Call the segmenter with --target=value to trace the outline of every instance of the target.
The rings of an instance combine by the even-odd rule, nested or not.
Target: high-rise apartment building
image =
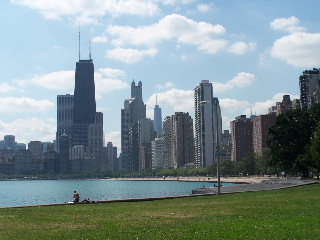
[[[176,168],[184,167],[189,163],[194,163],[194,142],[193,125],[193,121],[189,113],[177,112],[171,117],[172,125],[171,123],[172,128],[171,132],[172,140],[171,139],[172,145],[173,167]]]
[[[162,130],[163,132],[162,125],[162,111],[158,104],[157,105],[157,101],[156,99],[156,104],[154,108],[154,130],[157,132],[157,136],[160,137],[162,136]],[[157,100],[157,97],[156,98]]]
[[[73,114],[74,96],[69,94],[65,94],[67,95],[58,95],[57,98],[57,122],[56,143],[56,148],[59,153],[60,151],[60,147],[59,149],[60,143],[59,143],[61,135],[65,134],[71,137],[72,135],[73,118]]]
[[[319,69],[315,68],[312,69],[314,70],[305,70],[299,78],[300,95],[300,99],[301,109],[309,109],[313,104],[319,100],[320,96],[320,86],[319,88],[320,80],[320,76]]]
[[[267,147],[267,140],[269,136],[269,128],[275,123],[277,118],[276,114],[267,114],[269,115],[264,115],[256,116],[252,118],[253,126],[253,145],[254,153],[259,154],[261,154],[263,149]]]
[[[141,80],[136,87],[134,80],[131,85],[131,98],[125,100],[123,109],[121,109],[121,153],[122,171],[130,172],[131,171],[136,171],[137,167],[136,160],[136,154],[130,153],[130,148],[133,149],[132,143],[137,143],[138,139],[138,126],[133,124],[138,124],[138,121],[146,117],[146,106],[143,101],[142,94],[142,84]]]
[[[168,116],[163,120],[163,135],[165,143],[165,152],[164,156],[163,163],[164,168],[173,168],[173,164],[172,147],[172,123],[171,118],[172,117]]]
[[[194,89],[195,111],[195,163],[197,167],[204,167],[212,165],[214,161],[214,107],[212,102],[213,96],[212,84],[207,80],[202,80],[200,84]]]
[[[241,161],[245,158],[248,153],[252,153],[254,152],[253,147],[253,125],[252,118],[247,118],[246,115],[242,115],[237,117],[232,122],[231,120],[230,125],[232,140],[232,151],[231,160],[236,162]]]
[[[165,150],[165,138],[163,137],[159,137],[161,138],[154,138],[156,139],[152,141],[152,169],[160,168],[164,168]]]
[[[73,119],[72,142],[72,146],[79,145],[83,145],[86,149],[88,145],[88,130],[89,124],[95,123],[96,115],[95,87],[94,78],[94,65],[92,59],[87,60],[80,60],[76,63],[74,96]]]

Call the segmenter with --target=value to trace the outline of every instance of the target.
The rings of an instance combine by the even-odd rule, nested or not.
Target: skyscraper
[[[154,108],[154,129],[157,133],[157,136],[160,137],[162,136],[162,130],[163,132],[162,125],[162,111],[158,104],[157,103],[157,95],[156,98],[156,104]]]
[[[204,167],[212,165],[214,161],[214,133],[213,129],[214,125],[213,106],[212,100],[213,96],[212,84],[207,80],[202,80],[200,84],[196,87],[194,91],[195,107],[195,163],[197,167]]]
[[[189,113],[177,112],[171,117],[172,125],[171,123],[172,129],[172,150],[173,162],[174,168],[178,168],[183,167],[190,163],[194,162],[194,142],[193,125],[193,121]]]
[[[95,123],[96,113],[95,89],[94,76],[94,67],[92,59],[87,60],[80,60],[76,63],[75,80],[74,98],[73,119],[72,142],[72,146],[79,145],[84,145],[85,149],[88,145],[88,130],[89,124]]]
[[[133,124],[137,124],[139,120],[146,117],[146,106],[143,101],[142,94],[142,83],[143,82],[139,81],[137,87],[135,84],[134,79],[131,85],[131,98],[125,100],[123,109],[121,109],[121,152],[122,170],[127,172],[132,171],[132,167],[137,165],[132,163],[129,150],[133,146],[129,146],[130,142],[135,142],[138,138],[137,133],[138,135],[137,127]]]
[[[67,95],[58,95],[57,98],[57,122],[56,143],[56,148],[59,153],[60,151],[60,137],[64,134],[70,137],[72,136],[73,116],[74,96],[69,94],[65,94]]]

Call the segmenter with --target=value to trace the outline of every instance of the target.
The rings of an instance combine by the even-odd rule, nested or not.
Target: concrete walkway
[[[230,186],[223,186],[223,182],[222,181],[222,186],[220,188],[220,193],[223,194],[237,193],[246,192],[260,191],[269,190],[280,189],[305,185],[315,184],[319,184],[319,181],[305,180],[278,179],[280,180],[263,180],[259,183],[242,184],[238,184]],[[202,195],[205,194],[217,194],[218,188],[216,187],[212,187],[208,188],[201,188],[193,189],[192,194],[198,194]]]

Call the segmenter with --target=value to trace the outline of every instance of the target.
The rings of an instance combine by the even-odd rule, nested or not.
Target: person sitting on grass
[[[80,194],[75,191],[74,192],[74,197],[73,195],[74,201],[74,203],[79,203],[80,199]]]

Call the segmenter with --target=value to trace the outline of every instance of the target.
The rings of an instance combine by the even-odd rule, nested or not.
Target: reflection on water
[[[192,189],[204,187],[213,187],[214,183],[202,182],[190,182],[168,181],[132,181],[110,180],[31,180],[27,181],[0,181],[0,207],[12,206],[31,205],[55,203],[64,203],[72,200],[74,190],[80,192],[81,200],[85,199],[89,199],[92,201],[120,199],[154,197],[191,195]],[[227,183],[223,185],[233,185]]]

